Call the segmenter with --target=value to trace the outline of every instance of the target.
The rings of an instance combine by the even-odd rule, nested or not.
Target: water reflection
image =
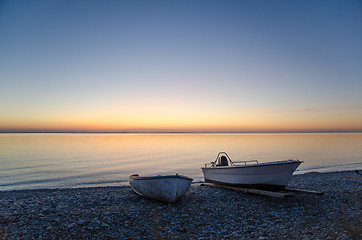
[[[226,151],[234,161],[257,159],[261,162],[290,159],[298,159],[305,162],[299,167],[300,172],[311,171],[323,171],[361,168],[362,160],[362,133],[346,133],[334,134],[329,134],[0,134],[0,190],[12,189],[65,187],[99,185],[117,185],[127,182],[129,174],[134,173],[148,174],[160,172],[180,173],[192,177],[196,180],[202,180],[201,166],[208,162],[214,161],[219,151]]]

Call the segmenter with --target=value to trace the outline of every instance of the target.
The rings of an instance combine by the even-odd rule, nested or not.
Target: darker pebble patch
[[[184,196],[173,204],[164,203],[140,197],[133,192],[129,186],[67,189],[22,190],[18,191],[0,191],[0,239],[260,239],[361,239],[361,177],[352,171],[328,173],[311,173],[293,176],[288,186],[292,187],[325,192],[324,196],[318,196],[306,194],[299,194],[292,198],[284,199],[255,195],[246,194],[229,190],[193,184]]]

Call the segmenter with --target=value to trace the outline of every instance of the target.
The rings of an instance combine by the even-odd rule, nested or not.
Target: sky
[[[62,1],[46,0],[0,0],[0,132],[68,132],[88,131],[95,132],[287,132],[362,131],[362,2],[357,0],[313,0],[293,1],[265,0],[219,1],[209,0],[155,1],[67,0]]]

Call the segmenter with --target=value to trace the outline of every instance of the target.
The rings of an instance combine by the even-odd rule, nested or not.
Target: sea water
[[[316,171],[321,172],[362,169],[362,133],[342,133],[270,134],[78,134],[62,134],[58,133],[40,134],[31,133],[25,134],[0,134],[0,190],[32,189],[37,188],[55,188],[101,186],[116,186],[128,184],[128,175],[136,173],[141,175],[160,174],[173,174],[177,173],[191,177],[196,181],[203,181],[203,176],[200,168],[214,160],[220,151],[226,151],[233,161],[257,160],[263,162],[291,159],[298,159],[304,162],[300,166],[295,174]]]

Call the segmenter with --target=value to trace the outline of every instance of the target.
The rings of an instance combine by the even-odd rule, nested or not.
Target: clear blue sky
[[[0,131],[45,130],[116,131],[344,131],[362,130],[362,1],[335,1],[331,0],[317,1],[102,1],[0,1]]]

